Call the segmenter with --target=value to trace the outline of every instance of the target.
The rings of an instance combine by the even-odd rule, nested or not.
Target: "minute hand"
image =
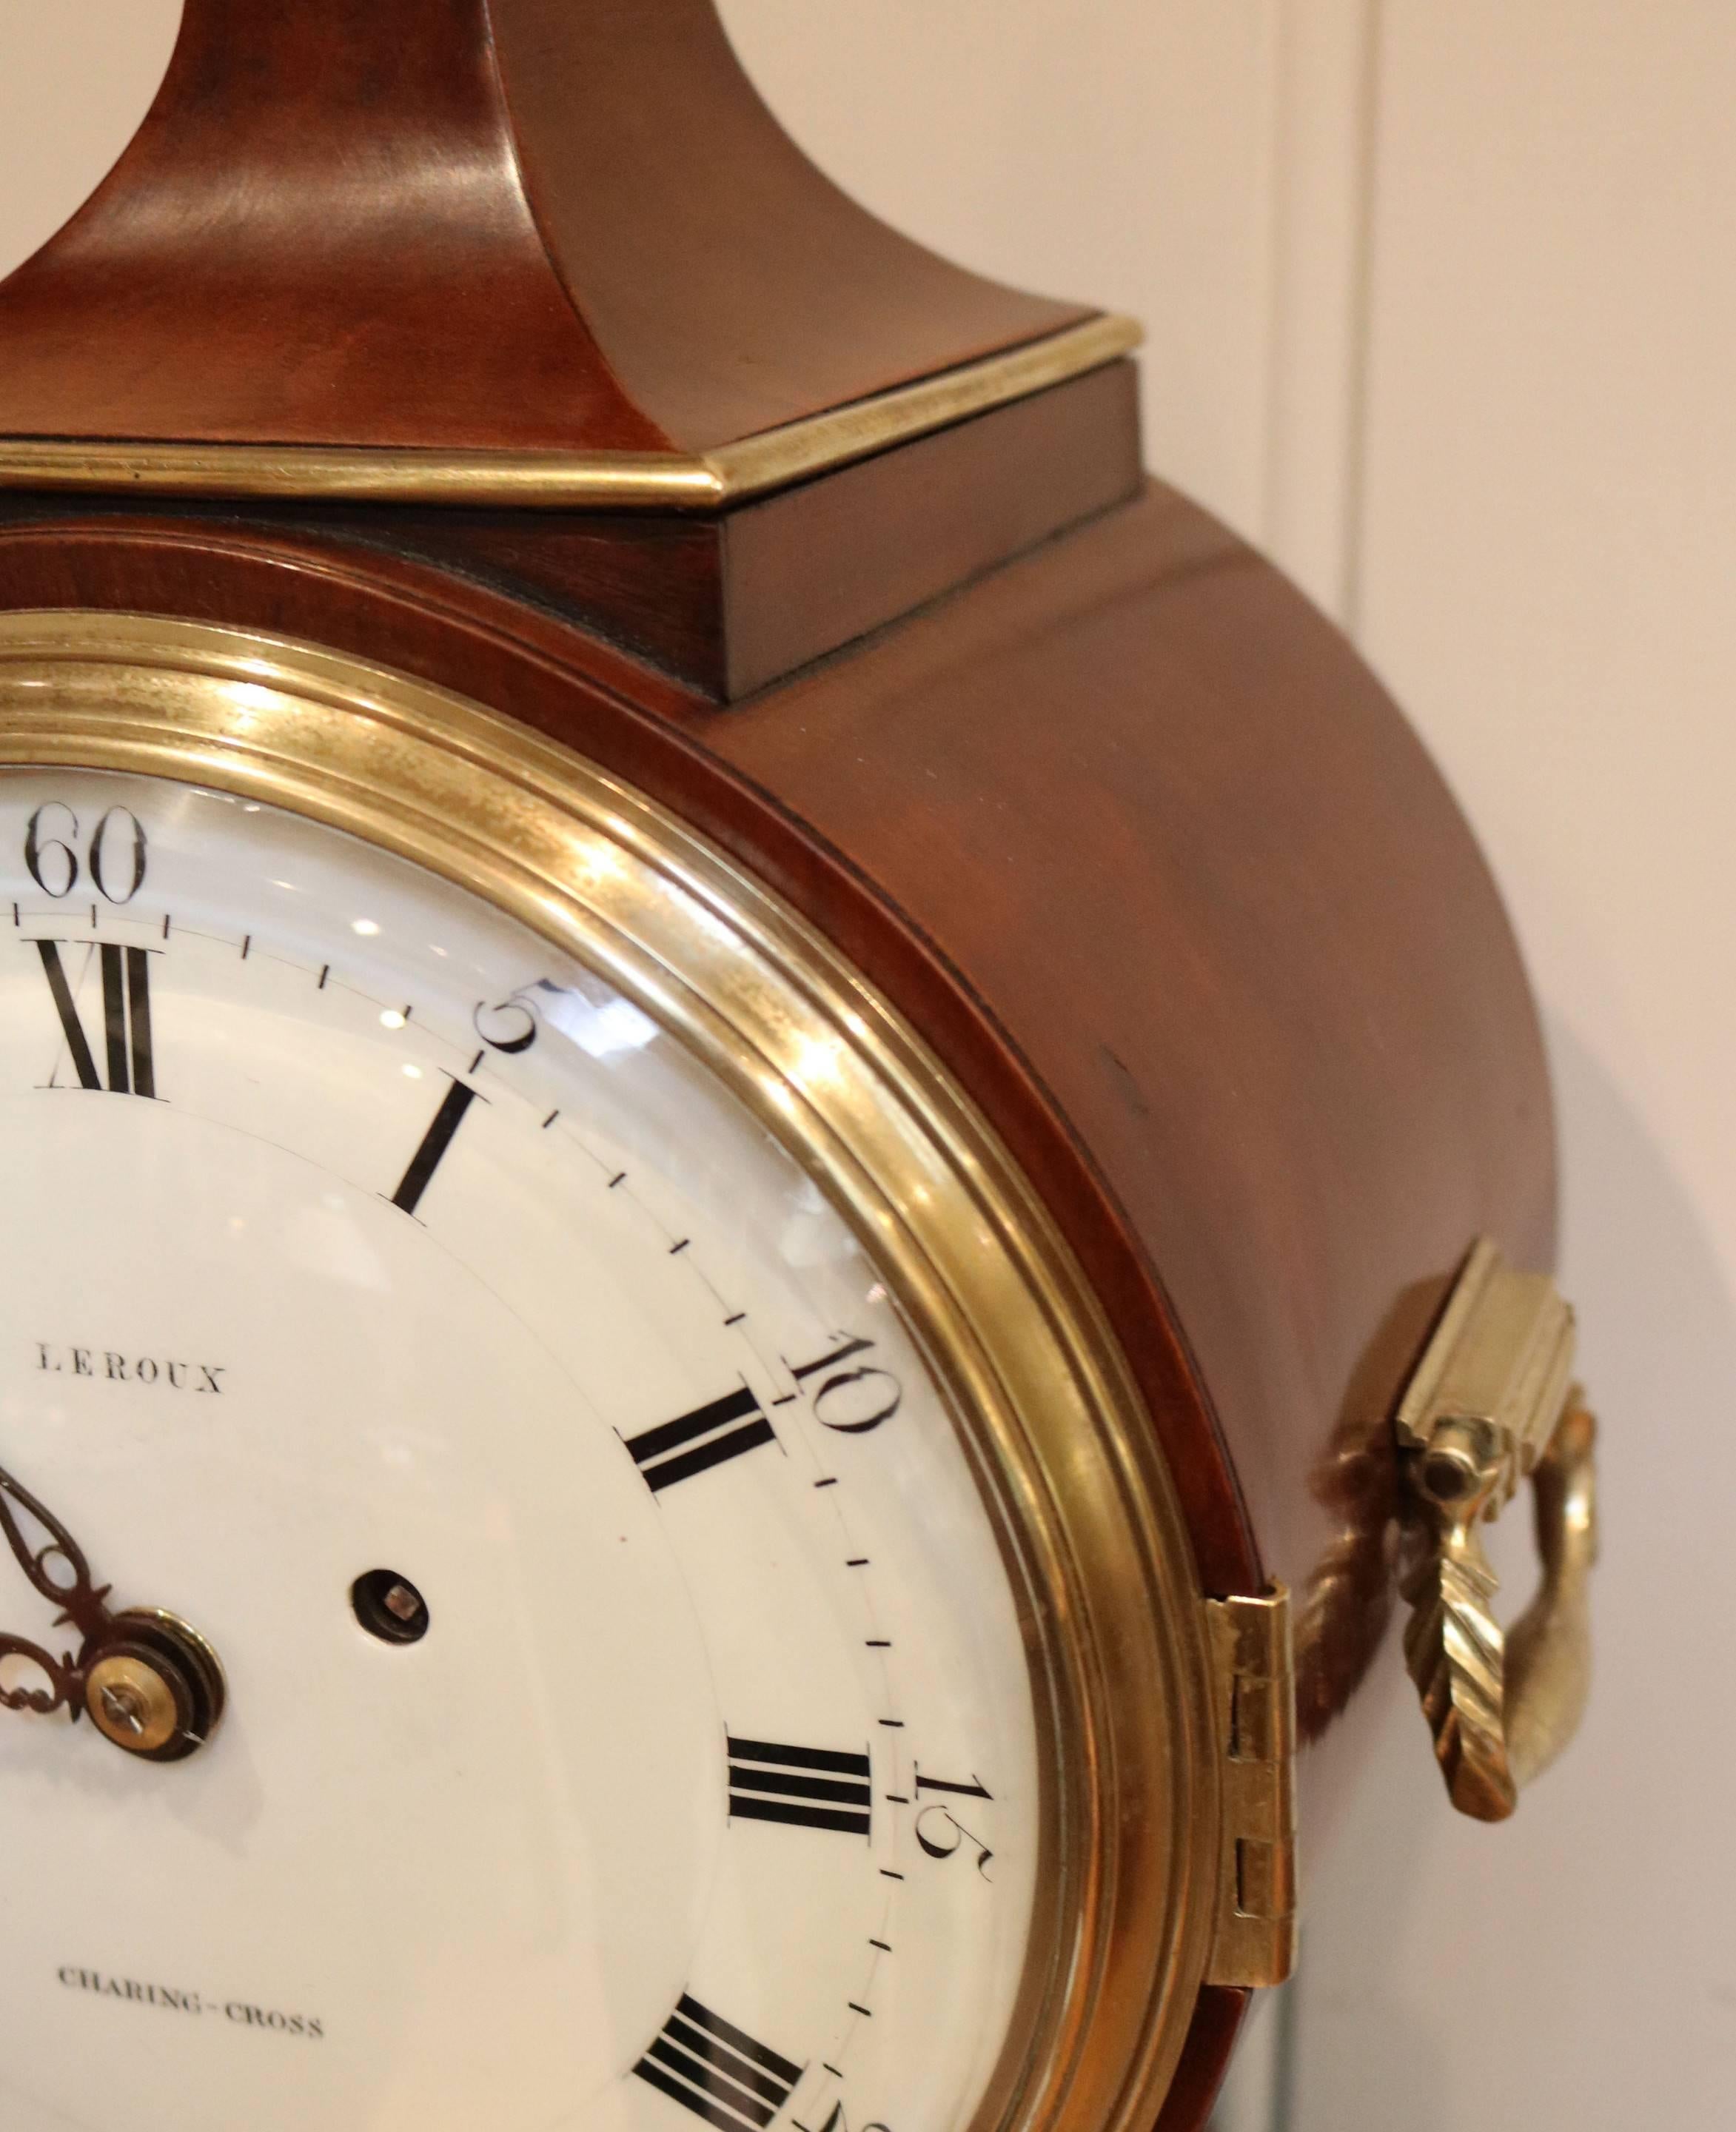
[[[0,1468],[0,1526],[23,1573],[41,1597],[62,1608],[59,1620],[76,1627],[87,1640],[96,1639],[113,1627],[113,1617],[105,1603],[110,1587],[95,1588],[85,1556],[65,1526],[14,1477]],[[18,1519],[17,1505],[50,1536],[46,1544],[33,1550]],[[70,1573],[70,1577],[57,1578],[50,1567],[57,1558]]]
[[[25,1576],[39,1594],[60,1609],[55,1625],[70,1625],[79,1631],[82,1647],[76,1663],[69,1654],[57,1661],[45,1648],[26,1639],[0,1632],[0,1655],[21,1657],[40,1669],[54,1686],[52,1693],[35,1688],[0,1688],[0,1707],[46,1714],[65,1704],[76,1720],[84,1708],[84,1669],[103,1643],[115,1634],[114,1618],[105,1603],[110,1587],[95,1587],[84,1552],[62,1523],[12,1476],[0,1468],[0,1529]],[[21,1510],[48,1536],[46,1544],[33,1548],[18,1515]]]

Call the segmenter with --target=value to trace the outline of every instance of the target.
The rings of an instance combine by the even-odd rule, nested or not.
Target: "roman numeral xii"
[[[60,953],[60,942],[46,939],[35,941],[69,1054],[81,1088],[155,1097],[153,1042],[149,992],[150,950],[104,944],[96,947],[101,972],[103,1015],[101,1048],[107,1072],[106,1083],[99,1068],[98,1057],[80,1018]]]

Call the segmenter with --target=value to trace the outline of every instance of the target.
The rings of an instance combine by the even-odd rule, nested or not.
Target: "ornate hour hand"
[[[0,1631],[0,1660],[20,1659],[43,1675],[49,1686],[0,1684],[0,1708],[45,1716],[66,1707],[75,1722],[86,1711],[102,1735],[132,1754],[157,1760],[182,1760],[208,1741],[221,1717],[226,1693],[220,1663],[205,1640],[178,1617],[154,1608],[112,1611],[107,1603],[111,1586],[96,1586],[85,1556],[67,1528],[12,1475],[0,1468],[0,1529],[18,1566],[37,1593],[59,1610],[53,1625],[76,1630],[80,1649],[59,1657],[30,1639]]]
[[[65,1525],[13,1477],[0,1468],[0,1525],[16,1560],[33,1587],[43,1597],[63,1608],[58,1621],[75,1626],[87,1640],[102,1635],[113,1623],[105,1600],[109,1587],[95,1588],[84,1553]],[[17,1517],[20,1509],[49,1536],[46,1544],[33,1549]],[[59,1574],[51,1565],[60,1564]]]

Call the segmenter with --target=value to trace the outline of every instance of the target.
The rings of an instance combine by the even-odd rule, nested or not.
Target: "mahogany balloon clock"
[[[0,1974],[0,2114],[10,2132],[1146,2132],[1202,2125],[1249,1990],[1286,1973],[1295,1933],[1295,1765],[1363,1677],[1395,1609],[1455,1800],[1494,1818],[1570,1731],[1584,1690],[1591,1453],[1551,1253],[1551,1104],[1532,1002],[1488,872],[1423,751],[1344,643],[1266,564],[1139,468],[1132,325],[963,272],[860,211],[784,137],[738,68],[709,0],[193,0],[156,107],[102,190],[0,292],[0,1791],[10,1834]],[[1478,1526],[1532,1475],[1546,1568],[1539,1601],[1504,1640]]]

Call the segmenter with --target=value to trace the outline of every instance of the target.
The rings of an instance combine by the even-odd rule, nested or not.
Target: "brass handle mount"
[[[1588,1697],[1590,1674],[1589,1573],[1596,1558],[1595,1423],[1572,1381],[1574,1316],[1547,1277],[1517,1271],[1486,1238],[1475,1244],[1401,1403],[1395,1422],[1408,1529],[1401,1588],[1412,1611],[1404,1645],[1452,1803],[1477,1819],[1499,1821],[1514,1812],[1520,1789],[1550,1765],[1575,1736]],[[1536,1600],[1505,1635],[1492,1609],[1498,1582],[1484,1552],[1480,1527],[1497,1516],[1527,1477],[1532,1481],[1542,1578]]]

